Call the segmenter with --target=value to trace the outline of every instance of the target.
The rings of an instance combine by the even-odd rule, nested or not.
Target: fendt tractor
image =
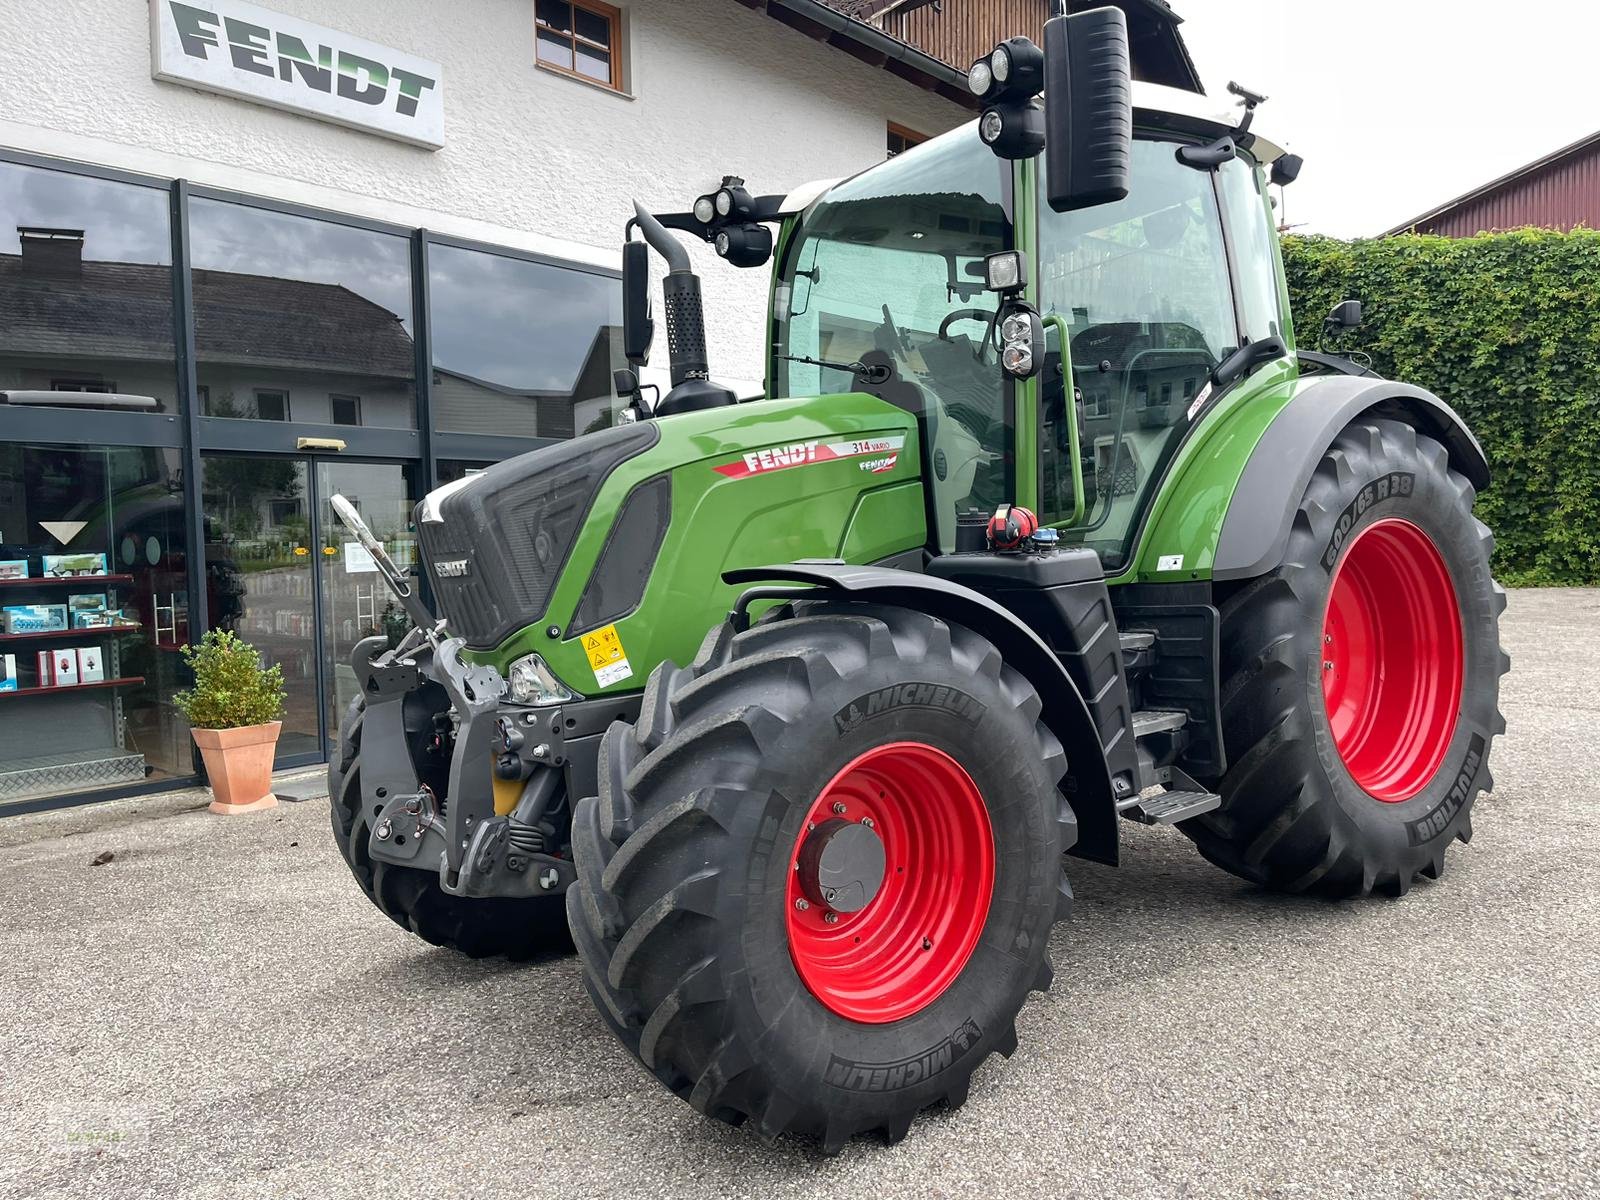
[[[387,916],[426,941],[474,956],[528,957],[570,929],[599,1018],[660,1082],[707,1116],[840,1147],[859,1132],[897,1141],[924,1107],[962,1104],[979,1064],[1017,1047],[1016,1019],[1028,995],[1052,984],[1048,941],[1071,901],[1063,855],[1116,864],[1121,820],[1176,827],[1213,864],[1265,888],[1337,897],[1407,893],[1419,876],[1436,880],[1485,788],[1502,671],[1491,534],[1472,514],[1489,465],[1461,418],[1437,397],[1331,354],[1296,348],[1268,185],[1291,183],[1302,164],[1253,128],[1263,98],[1238,85],[1216,116],[1165,4],[1131,3],[1051,16],[1042,46],[1013,37],[971,68],[979,120],[845,181],[756,196],[735,176],[679,213],[636,212],[625,233],[624,354],[613,425],[503,462],[426,495],[414,515],[424,579],[400,572],[348,503],[336,502],[416,624],[398,643],[374,636],[353,654],[362,694],[348,714],[330,776],[334,835],[360,887]],[[738,403],[708,372],[699,280],[681,238],[706,242],[732,267],[772,266],[766,398]],[[652,336],[651,249],[660,257],[671,388],[640,387]],[[1349,339],[1359,304],[1345,302],[1320,332]]]

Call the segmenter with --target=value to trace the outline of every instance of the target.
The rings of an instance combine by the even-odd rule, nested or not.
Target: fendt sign
[[[439,64],[330,29],[234,0],[202,0],[198,3],[151,0],[153,77],[297,112],[434,149],[444,146],[442,71]]]

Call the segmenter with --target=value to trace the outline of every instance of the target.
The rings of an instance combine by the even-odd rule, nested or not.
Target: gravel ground
[[[593,1016],[570,956],[522,966],[469,963],[404,935],[360,898],[330,840],[321,798],[230,821],[206,815],[197,792],[0,821],[0,1194],[35,1197],[662,1196],[702,1195],[938,1197],[1331,1196],[1593,1196],[1600,1192],[1600,897],[1596,870],[1600,780],[1600,592],[1516,592],[1502,632],[1515,664],[1502,693],[1510,730],[1493,754],[1497,790],[1478,802],[1473,845],[1453,850],[1442,882],[1420,884],[1408,898],[1330,904],[1264,894],[1209,867],[1176,832],[1127,827],[1123,868],[1077,867],[1077,911],[1054,932],[1055,990],[1024,1009],[1019,1053],[981,1069],[965,1110],[924,1116],[896,1149],[858,1140],[834,1160],[788,1140],[774,1146],[702,1119],[643,1075]],[[97,1153],[70,1140],[98,1128],[118,1138]]]

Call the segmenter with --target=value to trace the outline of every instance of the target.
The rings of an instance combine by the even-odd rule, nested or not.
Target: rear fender
[[[963,625],[985,636],[998,648],[1007,664],[1022,672],[1043,699],[1042,719],[1063,744],[1070,767],[1062,785],[1079,823],[1079,840],[1071,854],[1115,865],[1118,857],[1118,825],[1111,777],[1088,706],[1058,658],[1037,634],[1012,613],[978,592],[948,580],[892,568],[815,561],[726,571],[722,578],[728,584],[797,583],[844,594],[851,600],[891,605],[923,612]]]
[[[1282,563],[1294,518],[1313,472],[1342,429],[1361,416],[1381,416],[1405,422],[1445,445],[1452,466],[1480,490],[1490,482],[1489,466],[1483,450],[1460,416],[1437,396],[1413,386],[1377,378],[1336,375],[1302,387],[1265,430],[1251,454],[1233,494],[1218,539],[1211,577],[1218,581],[1252,579],[1268,573]]]

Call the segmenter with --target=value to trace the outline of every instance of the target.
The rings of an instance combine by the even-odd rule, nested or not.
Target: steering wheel
[[[981,322],[986,325],[994,319],[995,315],[994,311],[971,308],[952,311],[942,320],[938,328],[937,335],[940,339],[948,341],[952,340],[948,334],[949,327],[956,322],[962,320],[973,320]]]

